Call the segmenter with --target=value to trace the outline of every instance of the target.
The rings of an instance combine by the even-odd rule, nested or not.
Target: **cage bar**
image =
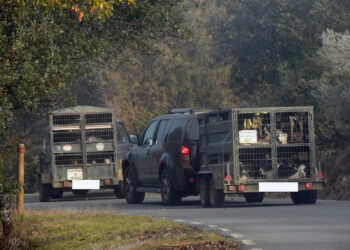
[[[113,140],[113,129],[108,129],[110,130],[90,130],[86,132],[86,141],[89,142],[97,141],[108,140]]]
[[[85,123],[88,124],[96,124],[107,123],[111,123],[112,121],[112,114],[110,113],[103,113],[101,114],[86,114],[85,117]]]
[[[80,165],[84,162],[83,161],[82,155],[71,155],[65,154],[63,155],[55,155],[55,161],[56,165]]]
[[[107,164],[114,163],[114,153],[100,153],[98,154],[88,154],[87,157],[87,164]]]
[[[81,132],[79,131],[54,131],[53,134],[53,141],[55,144],[58,143],[80,143],[81,141]]]
[[[54,115],[53,118],[53,125],[72,125],[79,124],[80,122],[80,115],[73,114],[75,115]]]

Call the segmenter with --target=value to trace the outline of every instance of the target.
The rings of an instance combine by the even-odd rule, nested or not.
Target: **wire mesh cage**
[[[276,117],[277,141],[280,144],[305,143],[309,143],[309,139],[308,112],[279,112],[281,113],[276,113]]]
[[[89,142],[97,141],[108,140],[113,140],[113,129],[107,129],[109,130],[102,129],[104,130],[100,129],[102,130],[90,130],[86,132],[86,141]]]
[[[277,150],[278,166],[277,164],[278,172],[278,178],[284,179],[288,178],[289,179],[310,178],[310,151],[308,146],[296,146],[294,147],[279,147]]]
[[[238,114],[238,130],[240,133],[240,144],[244,144],[249,143],[249,140],[247,141],[243,139],[244,135],[250,132],[251,136],[255,137],[257,141],[253,143],[264,144],[270,144],[271,142],[271,126],[270,113],[266,112],[264,113],[244,113]]]
[[[240,148],[239,151],[240,178],[243,178],[247,180],[250,179],[273,178],[272,163],[272,159],[271,148],[265,147],[267,148]]]
[[[72,125],[79,124],[80,122],[80,115],[73,114],[75,115],[54,115],[53,118],[53,125]]]
[[[85,123],[88,124],[96,124],[107,123],[111,123],[112,121],[112,114],[110,113],[102,113],[100,114],[86,114],[85,117]]]
[[[100,153],[98,154],[88,154],[87,157],[87,164],[107,164],[114,163],[114,153]]]
[[[55,144],[58,143],[77,143],[81,142],[81,132],[79,131],[54,131],[53,134],[53,141]]]
[[[63,155],[55,155],[55,164],[58,165],[80,165],[84,162],[83,161],[82,155],[75,155],[69,154],[71,155],[65,154]]]

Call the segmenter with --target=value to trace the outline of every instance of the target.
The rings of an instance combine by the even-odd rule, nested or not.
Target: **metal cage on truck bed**
[[[262,183],[282,182],[287,184],[293,182],[298,190],[304,190],[311,186],[305,186],[306,182],[312,185],[312,189],[321,189],[323,185],[315,161],[314,115],[312,107],[277,107],[255,108],[242,108],[226,107],[199,116],[200,134],[200,154],[201,166],[200,175],[210,174],[214,176],[216,188],[221,189],[226,193],[249,192],[261,192]],[[276,189],[275,192],[290,191],[283,189],[283,185],[280,190]],[[267,192],[275,190],[266,188]]]

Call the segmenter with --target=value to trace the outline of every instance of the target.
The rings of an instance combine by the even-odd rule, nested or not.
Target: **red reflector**
[[[316,177],[322,179],[320,178],[324,178],[324,176],[322,172],[323,171],[320,171],[318,172]]]
[[[227,174],[225,178],[225,181],[232,181],[232,176],[229,174]]]
[[[41,172],[46,173],[47,172],[47,168],[44,164],[42,167],[41,165]]]
[[[193,183],[195,179],[194,177],[190,177],[189,180],[192,184]]]
[[[189,148],[185,147],[186,146],[182,146],[181,149],[181,155],[189,155]]]
[[[239,185],[238,189],[241,193],[242,192],[245,190],[245,186],[243,185]]]
[[[305,186],[306,189],[308,189],[312,188],[312,183],[306,183]]]

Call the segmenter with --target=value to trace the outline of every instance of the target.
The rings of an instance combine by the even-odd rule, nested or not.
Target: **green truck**
[[[123,179],[121,166],[123,157],[131,146],[128,135],[121,121],[117,120],[113,110],[105,108],[89,106],[75,106],[67,108],[56,110],[49,113],[45,136],[40,157],[39,191],[41,202],[49,201],[52,198],[61,198],[64,191],[71,191],[77,195],[85,195],[88,191],[93,189],[108,188],[114,189],[117,197],[124,198],[123,185]]]
[[[200,198],[202,206],[222,207],[225,195],[234,194],[242,194],[248,202],[261,202],[266,192],[290,192],[292,200],[296,205],[305,203],[312,204],[317,201],[317,190],[323,189],[325,185],[323,173],[317,166],[315,159],[314,114],[312,107],[283,107],[249,108],[224,107],[214,111],[198,115],[200,135],[200,145],[199,149],[200,161],[200,170],[198,174]]]

